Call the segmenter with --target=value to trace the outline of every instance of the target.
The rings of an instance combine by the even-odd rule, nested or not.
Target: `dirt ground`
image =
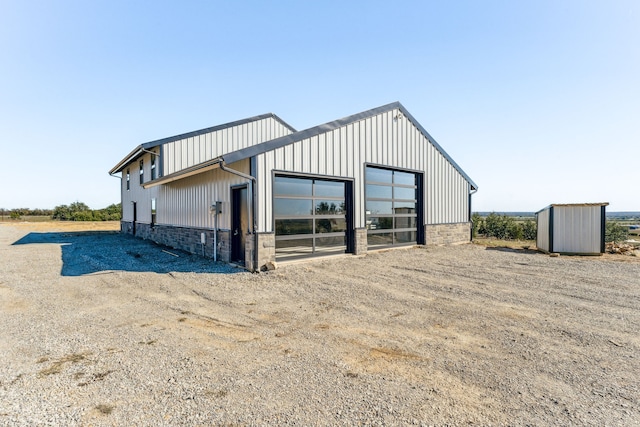
[[[529,250],[490,248],[472,244],[448,247],[410,248],[284,265],[272,272],[253,274],[114,232],[110,229],[83,231],[59,224],[0,224],[0,425],[600,425],[640,425],[640,259],[633,257],[552,257]]]

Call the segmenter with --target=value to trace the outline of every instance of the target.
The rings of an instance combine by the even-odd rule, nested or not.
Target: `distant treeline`
[[[69,205],[61,205],[57,206],[53,209],[39,209],[21,208],[8,210],[0,208],[0,217],[3,219],[8,218],[18,220],[27,217],[49,217],[54,220],[69,221],[119,221],[121,218],[121,204],[113,204],[103,209],[92,210],[85,204],[81,202],[74,202]]]
[[[483,216],[482,213],[477,212],[472,214],[472,229],[473,237],[483,237],[494,238],[504,240],[537,240],[537,225],[535,221],[527,218],[526,214],[521,213],[517,213],[513,216],[493,212]],[[614,241],[619,242],[628,239],[628,228],[618,223],[618,221],[627,217],[629,213],[623,213],[626,215],[607,215],[607,220],[605,226],[605,241],[608,242]]]
[[[476,212],[480,217],[484,218],[491,214],[495,214],[503,216],[518,218],[535,218],[535,212]],[[621,220],[627,220],[640,219],[640,211],[630,211],[612,212],[606,211],[606,218],[613,218]]]

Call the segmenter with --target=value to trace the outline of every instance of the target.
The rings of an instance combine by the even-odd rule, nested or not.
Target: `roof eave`
[[[223,160],[220,156],[214,159],[201,163],[168,175],[147,182],[142,185],[145,189],[173,182],[217,168]]]
[[[294,133],[298,131],[274,113],[267,113],[235,121],[198,130],[173,136],[144,143],[139,145],[128,155],[123,159],[113,168],[108,173],[112,174],[120,172],[129,163],[133,161],[145,151],[164,144],[221,130],[269,118],[272,118]]]
[[[225,160],[229,163],[248,158],[315,136],[382,113],[396,109],[403,113],[412,123],[454,167],[468,182],[472,191],[478,191],[478,186],[419,123],[407,110],[400,102],[396,101],[388,104],[317,126],[252,146],[225,155]]]
[[[140,145],[134,149],[109,171],[109,174],[113,175],[114,174],[122,171],[126,165],[132,162],[144,152],[144,146]]]
[[[398,103],[400,111],[410,120],[413,124],[430,142],[454,167],[465,179],[469,183],[472,190],[476,191],[478,190],[478,186],[454,160],[448,154],[415,118],[410,114],[402,104]]]

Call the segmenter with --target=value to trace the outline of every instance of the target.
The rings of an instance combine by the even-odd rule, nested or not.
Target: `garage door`
[[[419,216],[418,207],[418,177],[417,173],[368,166],[366,166],[366,182],[365,187],[367,240],[369,248],[416,244],[418,240],[418,220]]]
[[[349,183],[342,181],[294,176],[283,176],[275,175],[274,180],[274,211],[276,242],[276,259],[280,261],[302,257],[327,255],[345,253],[347,248],[348,223],[346,189]]]

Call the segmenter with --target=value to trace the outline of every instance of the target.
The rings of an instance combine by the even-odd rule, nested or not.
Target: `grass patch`
[[[38,372],[38,377],[44,377],[55,374],[60,373],[65,365],[66,364],[70,363],[74,364],[86,359],[87,353],[79,353],[66,356],[53,362],[51,366]],[[47,360],[42,360],[45,358],[41,358],[38,363],[42,363]]]
[[[221,398],[225,397],[228,393],[228,391],[224,389],[220,389],[222,390],[209,390],[205,392],[206,395],[215,398]]]
[[[9,215],[6,215],[0,218],[0,222],[5,222],[9,223],[16,222],[47,222],[52,221],[51,216],[47,215],[46,216],[32,215],[26,215],[22,216],[18,219],[14,219],[9,217]]]
[[[111,414],[115,408],[114,406],[110,405],[102,404],[100,404],[96,406],[95,409],[102,414],[107,415]]]
[[[536,240],[504,240],[492,238],[476,237],[471,241],[475,244],[487,247],[501,247],[515,249],[529,249],[536,250]]]

